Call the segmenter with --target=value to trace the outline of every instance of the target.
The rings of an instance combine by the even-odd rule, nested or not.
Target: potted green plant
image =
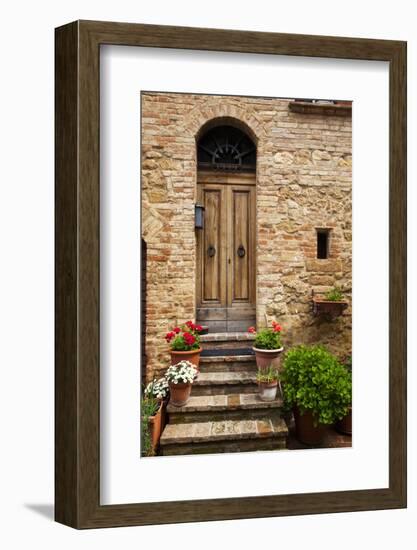
[[[170,391],[170,404],[179,407],[185,405],[189,399],[192,385],[197,375],[197,370],[194,365],[189,361],[183,360],[176,364],[169,367],[166,372],[165,377],[169,385]]]
[[[176,364],[183,360],[189,361],[195,365],[198,370],[200,355],[202,349],[200,346],[200,332],[203,327],[195,324],[190,320],[183,325],[174,327],[171,331],[166,334],[165,339],[170,344],[171,364]]]
[[[281,335],[282,327],[276,322],[272,320],[272,328],[267,327],[256,331],[255,327],[249,327],[248,332],[255,334],[255,338],[253,348],[256,358],[256,362],[259,370],[266,370],[272,367],[278,370],[280,365],[280,355],[284,349],[282,345]]]
[[[278,385],[279,375],[278,371],[271,367],[267,368],[269,369],[263,370],[259,370],[256,378],[258,383],[259,389],[259,396],[262,401],[274,401],[276,398]]]
[[[337,421],[336,426],[337,431],[343,434],[350,435],[352,434],[352,406],[351,403],[348,407],[348,412],[344,417]],[[352,359],[350,355],[345,361],[344,364],[351,381],[352,375]]]
[[[342,290],[336,286],[329,290],[324,296],[318,297],[313,297],[313,311],[314,315],[325,315],[331,319],[341,315],[348,306],[348,302],[344,298]]]
[[[149,419],[156,415],[160,406],[160,402],[155,398],[151,396],[148,397],[144,396],[141,402],[141,456],[153,456],[155,453],[155,448],[153,444],[152,437],[151,427]]]
[[[302,442],[309,445],[316,445],[320,444],[324,436],[326,426],[334,423],[347,414],[351,399],[351,379],[345,367],[324,347],[320,345],[307,346],[301,345],[288,351],[284,361],[281,379],[283,383],[282,387],[285,407],[293,410],[295,421],[297,438]]]
[[[165,417],[165,413],[166,403],[169,396],[169,387],[168,382],[165,377],[157,380],[154,380],[147,385],[144,391],[144,398],[148,400],[149,406],[154,402],[156,402],[158,406],[155,411],[150,411],[154,414],[148,414],[148,421],[152,447],[155,452],[159,445],[159,441],[166,422]]]

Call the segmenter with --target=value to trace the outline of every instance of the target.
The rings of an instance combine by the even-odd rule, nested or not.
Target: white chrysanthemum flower
[[[168,382],[175,383],[192,383],[197,375],[197,370],[193,364],[188,361],[184,360],[175,365],[171,365],[166,372],[165,377]]]

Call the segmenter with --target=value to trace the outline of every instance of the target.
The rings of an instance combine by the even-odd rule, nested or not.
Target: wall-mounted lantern
[[[205,207],[202,205],[197,203],[196,205],[195,203],[195,228],[198,229],[203,229],[204,227],[204,213]]]

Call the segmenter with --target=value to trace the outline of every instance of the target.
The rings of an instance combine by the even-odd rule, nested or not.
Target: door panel
[[[249,264],[252,259],[252,252],[249,247],[250,211],[250,190],[243,191],[231,189],[231,209],[233,213],[231,232],[233,236],[231,244],[231,266],[232,270],[231,277],[231,305],[235,302],[248,302],[250,295],[249,289],[250,277]]]
[[[225,260],[225,234],[226,230],[224,221],[225,215],[225,205],[224,200],[225,190],[219,185],[198,186],[198,201],[205,206],[204,229],[197,232],[197,307],[226,307],[226,273],[224,268]]]
[[[206,209],[204,239],[204,274],[203,297],[203,301],[221,302],[220,290],[221,268],[220,260],[221,258],[220,224],[221,190],[204,190],[204,203]]]

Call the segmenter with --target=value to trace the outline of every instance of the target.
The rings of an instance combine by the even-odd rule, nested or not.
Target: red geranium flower
[[[280,325],[276,323],[274,324],[273,325],[273,330],[276,332],[280,332],[282,329],[281,325]]]
[[[184,333],[184,339],[186,343],[186,344],[190,346],[194,344],[196,340],[195,336],[190,333],[186,333],[188,332]]]
[[[255,333],[256,331],[256,330],[254,326],[250,326],[252,327],[249,327],[247,332],[251,333]]]
[[[201,332],[203,327],[200,325],[195,325],[195,329],[197,332]]]
[[[174,333],[179,334],[181,330],[179,327],[175,327],[173,330]]]
[[[165,339],[168,341],[166,342],[170,342],[175,335],[175,333],[173,332],[168,332],[165,337]]]
[[[185,324],[188,328],[192,328],[194,326],[192,321],[190,320],[185,323]]]

